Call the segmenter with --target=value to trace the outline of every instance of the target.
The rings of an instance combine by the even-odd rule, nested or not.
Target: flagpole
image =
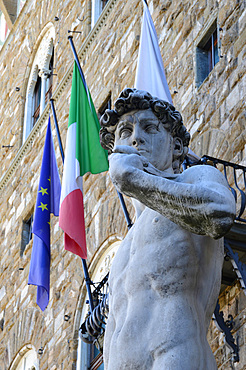
[[[75,61],[77,65],[79,72],[85,87],[87,92],[87,85],[85,79],[84,74],[81,67],[78,56],[76,51],[75,46],[73,42],[73,36],[69,34],[68,38],[73,52]],[[120,201],[127,224],[128,229],[130,229],[132,225],[131,219],[130,219],[128,211],[123,197],[122,194],[117,191],[118,196]]]
[[[118,196],[121,204],[121,206],[123,210],[124,215],[127,223],[128,231],[133,225],[130,218],[125,202],[123,196],[120,192],[117,191]]]
[[[74,36],[70,35],[68,37],[74,56],[74,58],[76,62],[77,66],[79,70],[80,75],[82,79],[83,83],[86,88],[87,91],[87,86],[83,71],[82,70],[79,60],[75,47],[74,43],[73,42],[73,37]]]
[[[91,281],[89,277],[88,269],[87,265],[86,260],[85,260],[81,258],[82,262],[83,269],[85,281],[86,283],[87,292],[89,300],[90,308],[91,312],[93,311],[94,307],[92,294],[90,284],[91,286]],[[56,113],[54,105],[54,99],[52,98],[51,97],[50,102],[51,106],[55,124],[57,137],[58,138],[59,146],[63,164],[64,164],[64,152],[61,139],[59,127],[58,125]]]
[[[54,99],[52,98],[51,97],[50,102],[51,106],[54,120],[56,129],[57,136],[59,144],[60,151],[62,159],[63,165],[64,163],[64,152],[61,140],[60,132],[58,124],[57,119],[56,113],[54,105]]]

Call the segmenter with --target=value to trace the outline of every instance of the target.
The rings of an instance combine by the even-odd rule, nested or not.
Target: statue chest
[[[115,258],[110,275],[112,283],[112,287],[123,286],[126,290],[134,285],[136,289],[145,289],[147,285],[163,285],[176,283],[180,280],[187,281],[187,285],[191,283],[192,277],[198,268],[200,256],[199,254],[200,248],[199,243],[194,243],[194,238],[199,237],[192,234],[166,218],[154,211],[146,208],[139,218],[122,243]]]

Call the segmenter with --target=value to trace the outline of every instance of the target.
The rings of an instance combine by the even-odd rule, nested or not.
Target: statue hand
[[[146,166],[147,168],[149,163],[147,159],[140,154],[135,148],[129,146],[125,146],[115,146],[113,153],[109,157],[109,171],[112,181],[118,190],[123,193],[128,190],[131,186],[131,179],[136,176],[136,169],[143,171]]]
[[[162,177],[167,179],[176,181],[180,174],[173,174],[169,172],[159,170],[150,163],[147,158],[140,154],[135,148],[128,146],[121,145],[123,146],[116,146],[113,152],[109,158],[109,162],[110,166],[109,171],[112,181],[118,190],[124,193],[128,190],[131,190],[131,181],[138,175],[136,169],[140,170],[151,175]]]

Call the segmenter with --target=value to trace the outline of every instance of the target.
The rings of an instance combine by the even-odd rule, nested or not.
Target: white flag
[[[144,10],[142,27],[141,34],[137,68],[135,82],[135,88],[149,92],[153,96],[157,97],[172,104],[172,100],[165,74],[164,66],[159,47],[158,40],[154,24],[152,19],[146,2],[143,0],[144,6]],[[195,160],[199,161],[200,157],[199,157],[189,149],[188,156],[191,160]]]
[[[162,59],[158,43],[158,40],[155,28],[147,5],[144,0],[144,11],[139,50],[138,61],[135,82],[135,87],[140,90],[144,90],[148,92],[153,96],[157,97],[172,104],[172,100],[171,96],[166,79],[163,62]]]

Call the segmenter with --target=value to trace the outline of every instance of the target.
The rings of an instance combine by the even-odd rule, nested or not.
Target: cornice
[[[49,111],[49,104],[47,104],[42,114],[35,125],[13,160],[8,169],[5,173],[0,180],[0,193],[8,182],[19,164],[26,153],[39,132],[44,123],[47,122]],[[80,59],[85,55],[91,44],[97,35],[104,24],[114,6],[119,0],[109,0],[100,16],[95,25],[86,38],[78,52],[78,55]],[[57,101],[65,88],[72,77],[73,69],[73,62],[72,62],[53,94],[52,98]]]

